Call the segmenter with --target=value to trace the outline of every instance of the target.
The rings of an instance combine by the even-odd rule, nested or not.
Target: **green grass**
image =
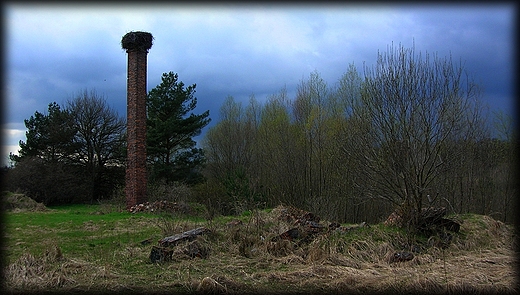
[[[7,243],[16,245],[19,247],[9,247],[8,260],[16,259],[26,252],[36,255],[42,252],[51,245],[57,245],[64,255],[81,256],[89,254],[93,251],[107,251],[118,245],[136,243],[157,234],[157,228],[153,226],[141,227],[137,230],[133,229],[134,224],[144,223],[152,225],[154,220],[158,219],[159,215],[147,214],[132,215],[126,212],[113,212],[105,214],[99,214],[100,205],[69,205],[67,206],[51,207],[49,211],[39,212],[31,212],[9,213],[5,214],[4,219],[8,226],[5,233]]]

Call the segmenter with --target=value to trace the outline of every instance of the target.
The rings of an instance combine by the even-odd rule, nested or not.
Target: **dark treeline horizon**
[[[388,52],[379,53],[377,65],[365,68],[362,76],[352,63],[343,76],[333,85],[328,85],[316,70],[298,84],[295,96],[290,98],[286,87],[267,97],[266,103],[260,103],[252,93],[248,103],[239,102],[229,95],[221,107],[218,122],[206,131],[201,144],[207,157],[206,176],[206,195],[215,202],[228,205],[227,210],[234,213],[261,206],[271,207],[281,204],[291,205],[312,211],[330,220],[345,222],[381,222],[396,208],[412,212],[428,206],[445,206],[449,213],[470,213],[487,214],[504,221],[513,222],[516,188],[514,182],[514,147],[512,118],[500,112],[491,113],[481,99],[482,91],[461,66],[456,66],[452,60],[415,52],[414,48],[390,47]]]
[[[516,197],[516,136],[512,117],[503,112],[491,112],[482,99],[482,90],[465,70],[450,58],[416,52],[414,48],[391,47],[385,52],[380,52],[375,66],[363,66],[363,75],[353,63],[349,65],[342,76],[332,84],[327,83],[316,70],[290,91],[285,86],[261,103],[252,93],[247,101],[237,101],[232,95],[226,98],[214,123],[209,126],[209,110],[200,114],[201,122],[192,132],[181,122],[193,120],[196,98],[191,85],[187,87],[170,72],[176,83],[165,81],[162,86],[176,90],[170,95],[158,95],[154,98],[159,105],[169,99],[172,103],[163,124],[148,125],[149,135],[166,136],[148,139],[149,160],[148,175],[151,180],[148,190],[151,198],[171,197],[178,200],[203,203],[211,211],[220,214],[240,214],[247,210],[270,208],[283,204],[305,209],[331,221],[356,223],[364,221],[371,223],[382,222],[395,209],[410,214],[428,206],[445,206],[449,214],[475,213],[488,215],[506,222],[513,222]],[[25,151],[16,166],[3,171],[10,181],[6,188],[26,190],[32,198],[49,203],[92,202],[117,196],[123,189],[125,159],[124,126],[108,133],[112,141],[93,136],[93,128],[86,128],[83,136],[72,134],[62,143],[65,130],[77,130],[81,124],[97,117],[79,119],[78,114],[87,114],[78,107],[61,109],[56,105],[49,105],[49,113],[37,113],[26,122],[34,124]],[[107,113],[119,121],[124,120],[106,104],[103,96],[86,105],[94,106],[97,100],[104,111],[95,114]],[[178,128],[188,133],[182,146],[164,145],[178,135]],[[177,101],[192,101],[189,108],[178,114]],[[112,142],[108,151],[94,149]],[[107,118],[95,123],[105,128]],[[173,195],[173,191],[183,191],[182,196]],[[53,137],[41,137],[42,130]],[[163,106],[158,108],[161,114],[167,109]],[[155,118],[148,112],[148,120]],[[91,138],[98,140],[90,145]]]

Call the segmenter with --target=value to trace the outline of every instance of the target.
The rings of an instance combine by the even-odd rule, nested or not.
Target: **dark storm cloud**
[[[513,24],[514,10],[503,6],[485,5],[463,6],[448,6],[440,6],[425,10],[415,9],[403,9],[409,18],[410,34],[414,35],[416,48],[431,53],[438,53],[439,57],[452,56],[454,63],[462,63],[468,74],[474,81],[482,86],[485,101],[507,112],[511,112],[513,105],[513,85],[512,81],[514,60],[513,54],[514,38]]]
[[[106,97],[108,102],[121,115],[126,116],[126,68],[127,56],[120,44],[122,36],[132,30],[149,31],[154,37],[154,43],[148,56],[148,91],[158,85],[162,74],[171,71],[176,72],[186,85],[197,84],[198,112],[210,110],[213,125],[218,119],[219,107],[229,94],[245,105],[252,94],[260,101],[286,87],[291,99],[299,82],[308,78],[311,72],[317,71],[330,86],[334,85],[352,62],[362,71],[363,65],[371,66],[375,64],[378,51],[384,52],[390,44],[410,47],[415,44],[416,51],[436,53],[441,57],[452,55],[454,62],[461,60],[476,82],[482,82],[485,91],[484,100],[506,111],[511,109],[513,98],[512,90],[513,6],[503,5],[433,6],[379,5],[289,6],[263,5],[247,6],[197,6],[181,5],[116,7],[108,6],[23,6],[9,5],[5,13],[6,33],[6,105],[8,126],[4,126],[4,132],[10,139],[23,133],[23,121],[37,111],[44,112],[51,101],[63,103],[86,88]]]

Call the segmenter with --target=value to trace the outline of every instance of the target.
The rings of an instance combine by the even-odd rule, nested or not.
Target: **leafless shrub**
[[[157,201],[180,202],[186,202],[191,199],[192,195],[192,190],[187,185],[180,183],[167,183],[163,181],[159,181],[149,185],[147,193],[149,202]]]
[[[174,214],[163,214],[158,217],[156,221],[156,225],[161,231],[164,237],[173,235],[190,229],[190,223],[187,221],[180,220],[175,217]]]

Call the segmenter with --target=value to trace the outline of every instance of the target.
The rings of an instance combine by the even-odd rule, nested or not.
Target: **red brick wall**
[[[147,185],[146,160],[146,92],[147,66],[147,51],[137,50],[127,51],[128,55],[127,105],[127,150],[126,185],[125,189],[127,209],[137,204],[143,203],[147,201],[146,191]]]

